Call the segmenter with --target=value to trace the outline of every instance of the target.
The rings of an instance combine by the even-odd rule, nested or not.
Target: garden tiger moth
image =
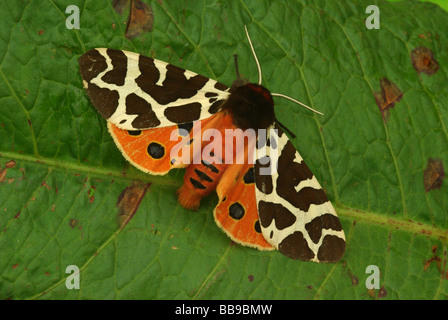
[[[126,51],[102,48],[92,49],[81,56],[79,62],[84,88],[97,111],[107,120],[109,132],[125,158],[140,170],[155,175],[165,174],[171,169],[185,167],[184,184],[177,192],[179,203],[188,209],[197,209],[202,198],[216,190],[219,200],[214,212],[215,222],[234,242],[262,250],[278,250],[289,258],[319,262],[337,262],[345,252],[345,236],[340,222],[334,209],[317,180],[283,131],[280,122],[275,118],[273,96],[282,96],[299,103],[293,99],[279,94],[272,94],[261,85],[261,69],[246,28],[246,33],[259,70],[259,83],[234,84],[231,88],[214,80],[161,61]],[[256,135],[247,136],[243,147],[236,151],[232,143],[218,137],[226,135],[227,130],[243,133],[256,129]],[[175,148],[185,152],[189,155],[181,161],[172,155]],[[224,159],[230,154],[231,161]],[[208,140],[202,138],[208,134]]]

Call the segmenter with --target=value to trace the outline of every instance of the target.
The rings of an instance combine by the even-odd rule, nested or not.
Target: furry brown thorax
[[[273,99],[268,89],[258,84],[253,83],[249,83],[232,89],[231,94],[226,102],[221,107],[222,110],[228,110],[233,116],[235,126],[244,130],[250,128],[257,130],[258,129],[266,129],[274,123],[275,119]]]

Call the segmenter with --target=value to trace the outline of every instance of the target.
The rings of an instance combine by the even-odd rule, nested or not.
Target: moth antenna
[[[325,115],[324,114],[310,107],[305,104],[298,101],[288,96],[278,93],[271,93],[272,96],[276,96],[284,98],[294,102],[316,113],[321,115]]]
[[[262,76],[261,67],[259,63],[258,59],[252,44],[248,31],[246,25],[244,25],[246,33],[251,49],[256,62],[259,73],[259,80],[258,84],[261,85],[262,81]]]
[[[261,67],[258,60],[257,56],[252,44],[246,25],[244,25],[244,26],[246,33],[253,55],[256,62],[259,73],[259,80],[258,84],[261,85],[262,81],[262,76]],[[282,94],[276,93],[271,93],[272,96],[276,96],[284,98],[294,102],[318,114],[323,115],[325,115],[324,114],[300,102],[288,96]]]
[[[240,75],[237,61],[238,55],[236,54],[234,54],[234,60],[237,77],[237,81],[238,80],[242,79],[240,77]]]

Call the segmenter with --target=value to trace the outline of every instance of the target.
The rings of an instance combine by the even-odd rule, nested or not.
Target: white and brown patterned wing
[[[228,87],[216,81],[162,61],[151,58],[135,53],[119,50],[99,48],[88,51],[79,58],[80,71],[83,79],[83,84],[94,106],[103,117],[121,129],[128,130],[139,130],[177,125],[207,118],[219,111],[220,106],[229,97]]]
[[[308,260],[318,262],[334,262],[339,261],[345,250],[345,235],[338,217],[331,203],[315,177],[288,138],[278,126],[272,126],[265,136],[259,136],[254,160],[256,191],[259,218],[263,235],[267,241],[285,255],[293,259]]]

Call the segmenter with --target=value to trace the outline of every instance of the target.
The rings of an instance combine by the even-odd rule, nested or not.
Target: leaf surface
[[[446,259],[448,232],[447,183],[442,181],[440,188],[425,191],[424,172],[431,157],[448,165],[448,48],[448,13],[433,4],[416,2],[352,1],[170,1],[151,1],[154,23],[152,32],[132,40],[125,38],[126,9],[122,15],[115,12],[110,1],[87,0],[80,3],[80,30],[65,28],[67,1],[12,1],[0,0],[0,166],[5,172],[0,183],[0,299],[446,299],[448,295]],[[289,95],[323,112],[325,116],[316,115],[286,100],[276,99],[276,115],[297,137],[293,142],[332,200],[339,215],[347,237],[347,250],[341,262],[334,264],[319,264],[289,260],[277,252],[261,252],[233,244],[214,223],[212,213],[218,199],[215,194],[204,199],[198,212],[184,210],[177,204],[175,192],[182,182],[183,169],[160,177],[146,175],[127,165],[108,134],[105,122],[93,109],[83,89],[77,61],[84,52],[94,47],[108,47],[133,51],[175,64],[230,85],[235,77],[232,54],[239,54],[240,72],[247,78],[257,82],[257,70],[244,31],[246,23],[263,70],[263,84],[272,91]],[[124,190],[138,182],[151,184],[131,219],[120,229],[117,201]],[[440,68],[433,76],[417,72],[411,61],[411,52],[418,47],[430,48]],[[375,96],[382,93],[380,83],[384,77],[393,83],[403,95],[385,114],[379,109]],[[379,30],[365,28],[366,6],[377,4],[381,11],[381,26]],[[80,289],[67,290],[66,281],[71,274],[65,270],[70,264],[80,268]],[[380,289],[366,289],[368,265],[378,265]]]

